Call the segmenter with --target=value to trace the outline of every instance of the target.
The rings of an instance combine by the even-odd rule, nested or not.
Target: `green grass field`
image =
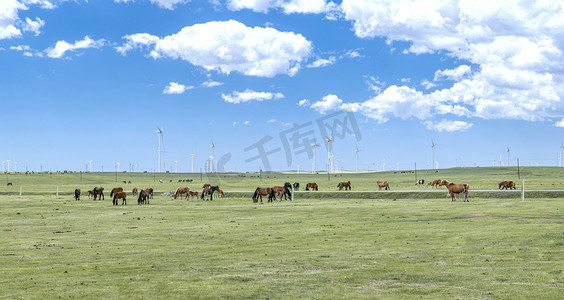
[[[160,191],[174,190],[178,185],[177,179],[195,179],[189,186],[200,191],[202,181],[220,185],[225,190],[251,190],[258,186],[279,185],[286,181],[317,181],[322,190],[335,191],[338,180],[349,180],[358,190],[372,190],[375,180],[389,180],[394,190],[416,190],[414,173],[337,174],[328,181],[327,176],[264,174],[258,179],[255,174],[226,174],[210,177],[187,174],[161,174],[163,183],[159,183],[159,174],[118,174],[118,181],[131,180],[132,184],[116,184],[115,174],[75,174],[8,175],[14,186],[0,188],[0,254],[1,258],[0,299],[41,298],[167,299],[206,298],[334,299],[365,298],[398,299],[415,298],[438,299],[562,299],[564,295],[564,208],[561,198],[482,198],[471,194],[470,202],[452,202],[443,195],[437,198],[387,199],[362,199],[363,193],[332,193],[338,196],[302,197],[291,202],[251,203],[249,198],[227,197],[209,201],[173,199],[159,192],[149,205],[138,206],[131,197],[127,206],[112,207],[108,194],[105,201],[73,200],[70,192],[76,187],[86,190],[100,184],[109,189],[115,186],[151,186]],[[511,168],[446,169],[435,173],[418,172],[418,178],[445,178],[455,182],[465,182],[478,189],[497,189],[497,181],[518,179]],[[528,189],[559,189],[563,177],[559,168],[521,168]],[[61,193],[58,197],[52,192],[57,185]],[[25,192],[18,197],[20,185]]]

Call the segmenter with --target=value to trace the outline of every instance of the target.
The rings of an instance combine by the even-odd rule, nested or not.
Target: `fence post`
[[[292,185],[291,192],[291,201],[294,201],[294,189]]]
[[[57,185],[56,192],[56,196],[59,197],[59,188]]]
[[[19,195],[21,198],[22,194],[22,186],[20,186],[20,193]]]
[[[524,179],[522,179],[522,187],[521,196],[521,200],[523,201],[525,200],[524,189]]]

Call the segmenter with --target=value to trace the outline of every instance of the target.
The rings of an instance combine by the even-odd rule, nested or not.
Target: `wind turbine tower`
[[[4,161],[2,161],[3,167],[3,173],[5,173],[5,166],[6,162]]]
[[[328,146],[327,150],[328,152],[327,170],[328,173],[331,173],[332,161],[331,151],[332,141],[332,137],[326,137],[326,139]]]
[[[432,146],[431,144],[432,152],[432,166],[434,170],[435,168],[435,153],[434,151],[436,145],[437,145],[432,139]]]
[[[215,172],[214,167],[214,155],[215,145],[212,140],[212,143],[210,147],[211,148],[210,165],[210,172],[213,173]]]
[[[89,160],[89,171],[91,174],[92,170],[92,160]]]
[[[14,172],[17,173],[17,164],[19,163],[15,162],[14,163],[15,168]]]
[[[191,159],[191,172],[194,173],[194,160],[195,154],[193,153],[193,149],[191,155],[190,153]]]
[[[559,166],[562,167],[562,150],[564,149],[564,145],[562,140],[561,139],[560,151],[560,155]]]
[[[163,125],[160,129],[157,124],[157,129],[156,133],[158,134],[158,171],[160,174],[162,165],[161,162],[161,153],[164,152],[164,142],[163,138],[164,122]]]
[[[314,143],[311,145],[313,148],[314,159],[313,163],[312,172],[314,175],[316,172],[316,148],[320,146],[321,145],[317,144],[315,139],[314,138]]]
[[[358,148],[358,146],[356,146],[356,151],[355,149],[356,157],[356,173],[358,173],[358,154],[360,151]]]
[[[173,161],[175,162],[175,173],[178,173],[178,168],[177,170],[178,162],[177,160]]]
[[[507,151],[507,166],[510,166],[510,148],[508,147],[506,151]]]
[[[6,160],[7,164],[7,171],[9,174],[10,170],[10,161],[12,160]]]

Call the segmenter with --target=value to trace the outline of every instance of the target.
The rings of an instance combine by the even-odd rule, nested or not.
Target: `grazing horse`
[[[389,190],[390,189],[388,181],[377,181],[377,184],[380,191],[382,189],[380,188],[385,188],[385,190]]]
[[[459,194],[463,192],[464,194],[464,198],[463,202],[469,202],[468,197],[468,195],[469,185],[465,184],[455,184],[451,182],[449,182],[446,186],[449,192],[451,197],[451,201],[456,201],[455,196],[455,194]]]
[[[204,187],[203,191],[201,195],[201,199],[204,200],[204,196],[208,201],[208,196],[210,196],[210,200],[213,200],[213,195],[217,189],[218,191],[220,187],[216,186],[210,186],[209,184],[205,184]]]
[[[317,183],[307,183],[306,187],[306,191],[309,191],[310,189],[313,190],[318,191],[318,187]]]
[[[421,179],[419,180],[414,184],[419,185],[419,187],[425,186],[424,185],[425,180]]]
[[[75,193],[74,196],[75,200],[80,200],[80,198],[81,190],[79,189],[75,189]]]
[[[216,197],[223,197],[225,196],[223,191],[220,189],[216,189],[214,193],[216,194]]]
[[[118,199],[122,199],[122,205],[126,205],[126,193],[122,191],[117,191],[119,192],[115,192],[113,198],[113,205],[118,205]]]
[[[13,185],[12,182],[7,182],[7,186],[12,186]]]
[[[95,201],[98,197],[100,200],[104,200],[105,198],[103,192],[103,187],[96,187],[92,190],[93,192],[94,199]]]
[[[153,197],[153,188],[148,188],[145,190],[149,199],[152,199]]]
[[[128,182],[124,180],[122,182],[125,184]]]
[[[149,199],[148,201],[150,194],[148,193],[148,189],[144,190],[140,190],[142,191],[139,193],[138,201],[138,205],[147,203],[148,205],[149,203]]]
[[[132,190],[132,196],[134,196],[138,194],[138,189],[135,187],[133,187]]]
[[[191,200],[194,196],[195,197],[197,198],[198,196],[198,192],[196,191],[189,191],[188,193],[190,197]]]
[[[88,193],[88,198],[91,199],[94,195],[93,191],[91,190],[89,190]]]
[[[282,197],[283,195],[286,201],[288,196],[292,201],[292,196],[290,191],[288,188],[279,186],[275,186],[273,187],[272,188],[273,192],[278,196],[279,200],[278,199],[279,203],[282,199]]]
[[[123,192],[123,188],[121,187],[115,187],[117,188],[113,188],[110,194],[110,197],[113,197],[114,194],[118,192]]]
[[[300,186],[299,182],[295,182],[293,185],[294,190],[298,191]]]
[[[253,203],[257,203],[258,201],[259,196],[262,203],[262,196],[267,196],[268,194],[268,202],[272,202],[274,197],[275,197],[274,192],[275,191],[271,188],[263,188],[257,187],[252,197]]]
[[[337,187],[338,187],[340,191],[341,190],[344,188],[346,190],[351,190],[352,188],[349,180],[348,182],[347,182],[340,182]]]
[[[432,187],[436,187],[436,188],[441,186],[441,180],[439,179],[435,180],[434,180],[427,185],[431,185]]]
[[[498,189],[516,189],[515,184],[515,182],[511,181],[503,181],[499,183],[499,185]]]
[[[174,194],[174,198],[175,200],[178,196],[182,197],[183,194],[186,194],[186,198],[188,197],[188,193],[190,190],[190,188],[186,187],[178,187],[175,193]]]

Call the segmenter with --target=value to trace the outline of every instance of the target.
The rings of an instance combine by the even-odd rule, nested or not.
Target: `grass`
[[[0,195],[0,255],[1,259],[0,298],[56,298],[163,299],[208,298],[343,299],[347,298],[502,299],[562,299],[564,292],[564,216],[561,198],[536,198],[523,201],[510,198],[481,198],[475,195],[469,203],[452,202],[445,198],[371,199],[302,197],[294,201],[254,204],[247,198],[228,197],[209,201],[172,200],[169,196],[157,194],[150,205],[138,206],[130,198],[128,206],[111,207],[111,201],[72,200],[70,194],[57,197],[51,194]],[[113,185],[108,173],[99,178],[84,176],[82,184],[76,174],[57,175],[58,182],[49,182],[53,178],[36,177],[36,183],[12,176],[25,186],[38,190],[56,183],[63,190],[76,186]],[[258,182],[284,181],[286,175],[262,175],[276,178],[245,178],[232,184],[248,190]],[[151,184],[152,174],[126,174],[134,183]],[[407,174],[388,174],[397,176],[398,186],[412,187]],[[536,179],[550,185],[559,181],[549,169],[547,177]],[[480,186],[479,178],[490,178],[485,170],[481,175],[468,176]],[[165,181],[159,189],[166,190],[178,184]],[[364,175],[353,182],[372,181],[372,175]],[[221,178],[223,186],[230,186],[227,180]],[[463,176],[452,173],[450,177]]]

